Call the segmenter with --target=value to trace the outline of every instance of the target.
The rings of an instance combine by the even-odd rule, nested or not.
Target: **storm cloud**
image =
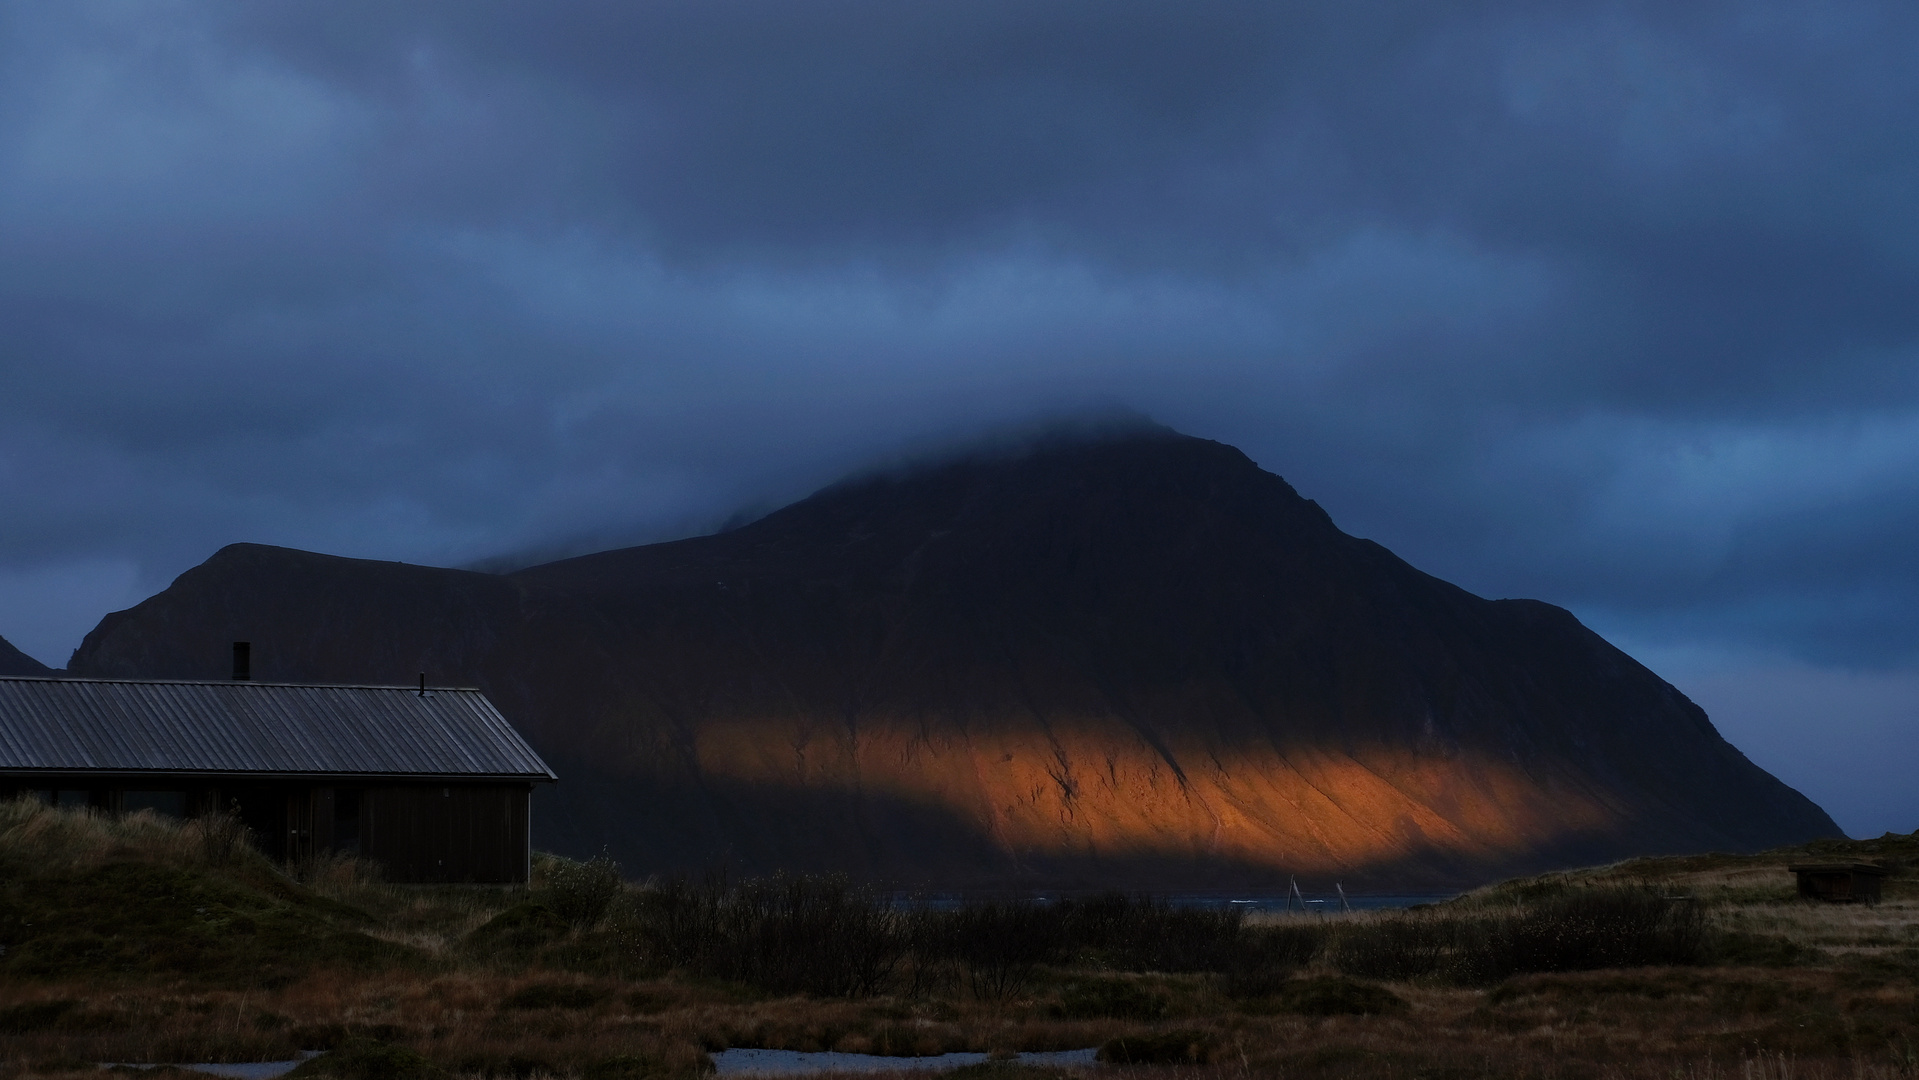
[[[709,530],[890,454],[1052,416],[1126,409],[1237,446],[1323,504],[1341,525],[1479,593],[1562,603],[1697,696],[1733,740],[1858,832],[1919,827],[1919,807],[1892,783],[1841,778],[1919,747],[1919,72],[1919,10],[1907,3],[1094,3],[709,0],[647,3],[0,2],[0,634],[56,665],[94,622],[237,539],[444,565],[535,558]]]

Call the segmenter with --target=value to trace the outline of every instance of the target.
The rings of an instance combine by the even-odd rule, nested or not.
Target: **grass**
[[[370,970],[423,965],[427,957],[403,944],[377,936],[378,920],[363,910],[294,883],[250,851],[216,865],[208,861],[194,827],[175,826],[142,814],[118,820],[15,802],[0,808],[0,979],[86,978],[103,984],[160,977],[192,979],[216,985],[284,983],[317,966]]]
[[[99,1075],[94,1063],[272,1060],[319,1049],[304,1076],[694,1078],[724,1046],[918,1055],[963,1050],[1000,1054],[1097,1046],[1118,1075],[1284,1075],[1291,1078],[1512,1076],[1556,1080],[1916,1080],[1919,1058],[1919,836],[1756,855],[1645,860],[1500,884],[1425,911],[1250,919],[1114,895],[1038,905],[1003,901],[945,910],[897,906],[853,883],[828,879],[706,880],[620,885],[609,865],[538,858],[532,888],[395,887],[352,860],[323,860],[286,871],[203,830],[136,815],[121,820],[9,803],[0,819],[0,1077]],[[1874,858],[1899,864],[1878,907],[1815,906],[1796,901],[1784,865],[1800,859]],[[988,1063],[977,1078],[1059,1080],[1062,1071]]]

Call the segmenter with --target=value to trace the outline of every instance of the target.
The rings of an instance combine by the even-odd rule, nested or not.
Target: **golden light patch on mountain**
[[[1541,781],[1508,764],[1468,752],[1437,760],[1382,744],[1353,752],[1311,747],[1184,745],[1163,748],[1099,719],[1053,720],[1045,730],[990,724],[980,734],[911,732],[908,725],[870,719],[856,730],[775,717],[710,721],[697,732],[698,767],[711,776],[766,790],[900,798],[931,804],[973,825],[1015,863],[1036,856],[1215,859],[1322,876],[1435,856],[1472,863],[1492,862],[1587,836],[1614,820],[1618,810],[1563,777]]]

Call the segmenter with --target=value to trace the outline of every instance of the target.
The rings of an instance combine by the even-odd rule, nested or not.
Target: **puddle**
[[[986,1053],[960,1052],[918,1057],[886,1056],[868,1054],[754,1049],[730,1049],[710,1055],[720,1076],[789,1075],[947,1070],[990,1060]],[[297,1060],[247,1063],[178,1064],[171,1066],[234,1080],[276,1080],[316,1054],[309,1053]],[[1023,1065],[1090,1066],[1096,1064],[1096,1048],[1078,1050],[1022,1053],[1015,1060]],[[128,1064],[123,1067],[141,1070],[168,1067],[159,1064]],[[110,1062],[102,1068],[115,1067]]]
[[[833,1072],[840,1073],[916,1071],[940,1071],[988,1061],[988,1054],[975,1052],[958,1052],[918,1057],[886,1056],[852,1053],[749,1049],[729,1049],[710,1055],[720,1076],[793,1075]],[[1078,1050],[1022,1053],[1015,1060],[1023,1065],[1090,1066],[1096,1063],[1096,1048]]]
[[[280,1061],[234,1063],[164,1064],[124,1063],[104,1063],[102,1069],[118,1067],[142,1070],[172,1067],[235,1080],[273,1080],[289,1072],[307,1060],[318,1055],[318,1051],[311,1051],[294,1060]]]

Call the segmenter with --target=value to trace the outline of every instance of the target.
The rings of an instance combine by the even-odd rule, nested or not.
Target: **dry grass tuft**
[[[94,868],[112,862],[134,860],[161,862],[177,865],[207,866],[207,850],[195,829],[145,811],[118,817],[91,810],[64,810],[48,807],[28,798],[0,802],[0,857],[13,865],[29,864],[39,872],[71,872]]]

